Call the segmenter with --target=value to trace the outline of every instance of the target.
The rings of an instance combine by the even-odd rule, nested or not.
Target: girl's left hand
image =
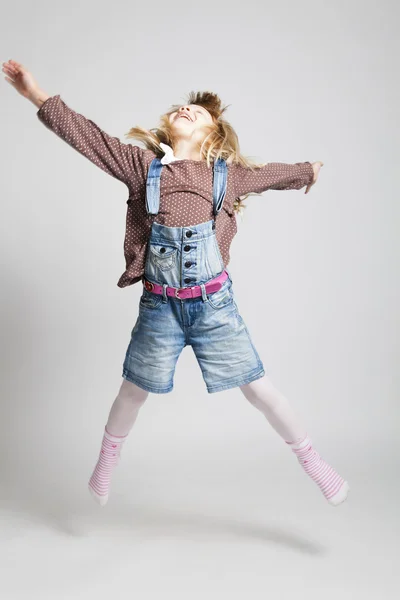
[[[307,194],[312,186],[313,185],[314,185],[317,180],[320,169],[324,164],[323,162],[319,161],[312,163],[312,165],[314,173],[314,177],[312,181],[307,187],[305,191],[305,194]]]

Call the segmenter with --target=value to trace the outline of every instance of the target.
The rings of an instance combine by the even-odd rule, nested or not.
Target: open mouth
[[[185,118],[189,120],[190,122],[191,120],[187,115],[183,114],[178,117],[179,118]]]

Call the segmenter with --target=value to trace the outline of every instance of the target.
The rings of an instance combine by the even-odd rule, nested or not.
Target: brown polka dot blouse
[[[117,285],[122,288],[140,281],[144,272],[147,242],[153,220],[161,224],[172,227],[179,226],[186,227],[213,219],[213,186],[212,167],[208,168],[206,162],[186,159],[178,159],[163,166],[160,185],[160,209],[157,215],[148,215],[145,206],[146,175],[150,163],[156,155],[153,151],[135,145],[123,143],[117,138],[107,134],[92,121],[70,108],[58,94],[47,98],[37,112],[39,120],[76,150],[107,173],[125,183],[130,193],[127,202],[126,229],[124,247],[126,269],[119,279]],[[253,171],[236,163],[228,164],[227,190],[222,209],[216,217],[216,238],[226,267],[230,259],[229,251],[232,240],[237,232],[236,216],[233,210],[234,199],[250,192],[261,193],[269,189],[281,190],[298,189],[309,184],[313,178],[313,169],[310,162],[292,164],[269,163]]]

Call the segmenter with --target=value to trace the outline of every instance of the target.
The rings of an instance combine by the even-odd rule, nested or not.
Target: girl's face
[[[169,115],[169,120],[171,125],[178,137],[196,139],[200,139],[202,134],[204,135],[203,127],[212,125],[214,121],[212,116],[203,106],[191,104],[181,106],[178,111]]]

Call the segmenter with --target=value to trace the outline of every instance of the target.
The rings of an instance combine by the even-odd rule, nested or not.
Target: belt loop
[[[202,295],[202,299],[205,303],[206,302],[209,300],[206,292],[205,285],[204,283],[200,284],[199,284],[201,288]]]
[[[169,284],[165,283],[161,285],[163,285],[163,300],[162,300],[164,303],[168,301],[167,293],[166,290],[168,286],[168,285]]]

